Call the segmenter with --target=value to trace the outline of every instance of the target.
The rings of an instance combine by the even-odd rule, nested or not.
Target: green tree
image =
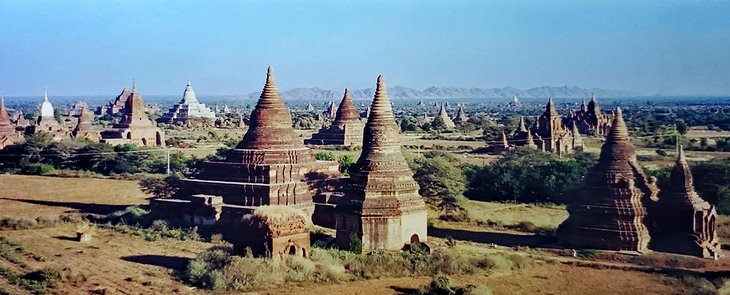
[[[680,134],[685,135],[687,132],[689,128],[687,123],[683,120],[680,119],[675,122],[675,125],[676,129]]]
[[[446,125],[444,121],[441,117],[437,116],[432,120],[432,121],[430,124],[430,129],[435,131],[440,132],[446,130]]]
[[[460,202],[464,199],[463,194],[466,187],[466,178],[460,166],[459,160],[453,156],[442,152],[430,152],[425,154],[423,158],[416,158],[413,163],[414,179],[419,183],[420,189],[419,193],[426,198],[427,202],[440,208],[445,211],[456,210],[460,208]]]
[[[400,127],[402,132],[412,132],[416,131],[417,127],[415,118],[410,117],[405,117],[401,120]]]
[[[339,165],[340,163],[339,170],[346,175],[349,175],[349,170],[351,166],[355,164],[355,160],[353,156],[348,154],[339,157],[338,159]]]

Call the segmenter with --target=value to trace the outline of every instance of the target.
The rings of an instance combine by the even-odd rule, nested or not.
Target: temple
[[[587,134],[606,135],[610,127],[610,119],[608,115],[603,114],[597,101],[594,95],[587,104],[584,99],[579,110],[570,114],[566,119],[567,124],[575,124],[580,133]]]
[[[468,118],[469,119],[464,110],[464,108],[463,104],[460,104],[456,115],[453,120],[453,123],[456,125],[462,125],[467,122]]]
[[[124,111],[125,115],[120,122],[113,124],[112,128],[101,132],[101,142],[103,142],[115,145],[129,143],[141,146],[164,146],[164,135],[162,130],[156,126],[154,122],[150,120],[145,112],[145,105],[135,86],[130,93],[130,98],[126,100]]]
[[[656,199],[658,191],[654,179],[647,178],[636,159],[635,149],[630,140],[628,131],[622,115],[621,109],[617,108],[616,113],[611,129],[601,150],[599,161],[586,175],[583,189],[573,204],[568,205],[569,218],[560,225],[558,232],[559,241],[566,246],[577,248],[636,251],[643,252],[647,249],[650,239],[648,228],[647,209]]]
[[[99,106],[96,111],[96,115],[106,115],[104,114],[113,115],[125,111],[125,107],[127,102],[133,95],[133,91],[136,90],[136,84],[134,80],[133,83],[132,90],[130,90],[125,87],[119,95],[115,97],[116,98],[105,105]]]
[[[48,134],[55,140],[60,140],[69,137],[69,132],[55,117],[55,112],[53,107],[48,98],[47,92],[44,92],[44,99],[41,104],[40,109],[40,113],[34,125],[30,126],[30,131],[35,134],[42,133]]]
[[[444,123],[444,127],[447,129],[452,129],[456,127],[455,123],[454,123],[447,113],[445,108],[445,104],[441,104],[440,107],[437,117],[441,118],[441,119]]]
[[[564,124],[563,118],[558,114],[552,99],[550,97],[545,111],[534,123],[529,129],[525,127],[524,119],[520,118],[520,122],[509,143],[514,146],[533,145],[544,151],[560,154],[583,150],[583,144],[579,133],[576,128],[570,128]],[[573,124],[568,126],[574,127]]]
[[[0,149],[2,149],[6,146],[22,142],[24,139],[21,133],[17,132],[14,125],[12,123],[9,115],[5,106],[4,97],[0,97]]]
[[[362,145],[363,135],[363,129],[364,125],[360,118],[360,114],[354,105],[347,89],[345,89],[343,98],[337,110],[335,119],[331,125],[320,129],[317,133],[313,134],[311,139],[304,140],[304,144],[323,145],[334,145],[357,146]]]
[[[169,109],[167,113],[166,113],[157,120],[158,123],[190,125],[213,125],[216,118],[215,113],[209,108],[199,102],[193,89],[189,80],[188,81],[181,101]]]
[[[350,170],[351,180],[343,187],[344,195],[336,207],[336,244],[342,248],[352,248],[351,242],[358,239],[362,242],[362,251],[366,253],[379,250],[396,251],[411,243],[421,242],[427,239],[426,204],[419,194],[419,186],[413,178],[413,174],[401,152],[399,138],[400,127],[396,124],[390,101],[388,97],[384,78],[379,76],[369,118],[365,126],[362,152],[357,162]]]
[[[678,155],[670,176],[669,187],[662,190],[659,201],[656,207],[654,222],[656,226],[656,233],[652,235],[651,247],[655,250],[690,255],[706,258],[711,258],[720,255],[721,249],[717,233],[717,213],[715,207],[703,199],[696,193],[693,183],[693,177],[681,146],[678,149]]]
[[[174,199],[159,199],[152,202],[154,213],[163,216],[178,216],[191,223],[203,222],[208,223],[222,222],[229,224],[237,224],[244,215],[253,213],[256,208],[267,205],[283,205],[303,210],[310,219],[315,207],[312,198],[329,179],[340,178],[339,165],[336,161],[316,161],[310,149],[304,146],[303,141],[293,129],[291,115],[277,89],[272,68],[269,67],[265,85],[257,104],[250,117],[250,126],[243,138],[224,160],[203,162],[200,166],[200,171],[192,178],[184,179]]]
[[[81,106],[80,114],[79,112],[77,123],[72,133],[73,138],[84,138],[88,139],[92,141],[98,142],[100,138],[100,133],[93,128],[92,124],[93,118],[93,114],[89,111],[88,106],[85,104]]]

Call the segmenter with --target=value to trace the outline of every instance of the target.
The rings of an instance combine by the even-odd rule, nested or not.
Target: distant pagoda
[[[462,104],[460,104],[456,115],[453,120],[453,123],[456,125],[462,125],[467,122],[468,118],[469,119],[464,110],[464,105]]]
[[[114,115],[120,112],[124,111],[125,106],[128,99],[132,97],[134,91],[131,91],[125,87],[119,95],[115,97],[115,99],[106,104],[101,106],[97,108],[96,115],[103,115],[107,114],[110,115]],[[137,88],[133,81],[133,90]]]
[[[182,100],[177,104],[170,108],[167,113],[166,113],[157,120],[158,123],[175,124],[196,124],[211,125],[216,119],[215,113],[209,108],[199,102],[189,80],[187,81]]]
[[[23,135],[16,131],[15,127],[12,123],[8,114],[7,110],[5,106],[4,97],[0,97],[0,150],[6,146],[21,142],[23,141]]]
[[[341,248],[350,248],[353,237],[362,241],[362,251],[366,253],[379,250],[396,251],[408,244],[427,240],[426,208],[424,200],[419,194],[419,184],[412,178],[413,174],[401,152],[399,137],[399,126],[396,124],[390,101],[387,95],[384,77],[379,76],[369,118],[365,126],[362,151],[357,163],[350,169],[351,177],[350,181],[343,189],[345,194],[335,208],[337,221],[336,242]]]
[[[100,137],[100,133],[94,129],[92,124],[94,116],[89,110],[87,105],[84,103],[81,107],[76,126],[72,132],[72,136],[75,138],[85,138],[94,141],[99,141]]]
[[[304,140],[305,144],[324,145],[335,145],[358,146],[362,144],[363,134],[363,129],[364,125],[360,118],[360,114],[354,105],[350,96],[348,89],[345,89],[343,98],[337,110],[335,119],[331,125],[320,129],[317,133],[313,134],[311,139]]]
[[[133,87],[129,97],[126,101],[124,109],[125,114],[122,120],[118,123],[113,124],[112,128],[105,130],[101,132],[101,142],[105,142],[113,145],[129,143],[141,146],[164,146],[164,135],[162,130],[156,126],[154,122],[150,120],[145,112],[145,107],[141,96],[137,91],[136,87]]]
[[[652,235],[652,248],[656,250],[709,258],[720,255],[721,249],[717,233],[717,213],[715,207],[700,197],[694,189],[693,177],[681,146],[679,146],[677,159],[670,176],[669,187],[661,192],[654,220],[657,226],[656,233]]]
[[[647,249],[650,238],[647,226],[647,208],[656,198],[658,189],[653,181],[645,175],[636,158],[635,148],[631,142],[627,128],[622,115],[621,109],[617,108],[612,127],[602,148],[598,164],[591,168],[585,178],[584,188],[574,203],[568,206],[569,218],[558,228],[558,237],[560,242],[568,247],[581,248],[636,251],[643,252]]]
[[[49,135],[55,140],[59,140],[70,137],[69,136],[68,130],[56,119],[55,115],[55,111],[48,97],[47,92],[44,92],[44,99],[41,104],[40,109],[40,114],[34,124],[31,128],[32,133],[38,134],[39,133],[44,133]]]
[[[445,108],[445,104],[440,104],[440,109],[437,116],[444,122],[444,126],[448,129],[452,129],[456,127],[455,123],[454,123],[447,113]]]

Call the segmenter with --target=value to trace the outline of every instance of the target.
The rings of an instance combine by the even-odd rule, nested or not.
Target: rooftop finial
[[[191,83],[189,79],[187,81],[187,86],[191,86]]]
[[[134,77],[133,79],[132,92],[136,92],[136,80]]]
[[[273,66],[269,66],[267,70],[267,79],[269,78],[273,78],[274,74]]]
[[[48,101],[48,98],[47,91],[44,87],[44,101]]]

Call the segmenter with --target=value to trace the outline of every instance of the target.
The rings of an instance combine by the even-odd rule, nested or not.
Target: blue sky
[[[45,87],[53,95],[116,94],[135,78],[142,94],[180,94],[189,78],[199,94],[243,94],[261,90],[267,65],[274,65],[280,89],[316,86],[329,89],[374,87],[377,74],[385,74],[389,86],[400,85],[422,89],[429,86],[529,88],[542,85],[592,87],[637,91],[649,95],[715,94],[730,95],[730,1],[335,1],[96,1],[95,1],[0,1],[0,95],[39,95]]]

